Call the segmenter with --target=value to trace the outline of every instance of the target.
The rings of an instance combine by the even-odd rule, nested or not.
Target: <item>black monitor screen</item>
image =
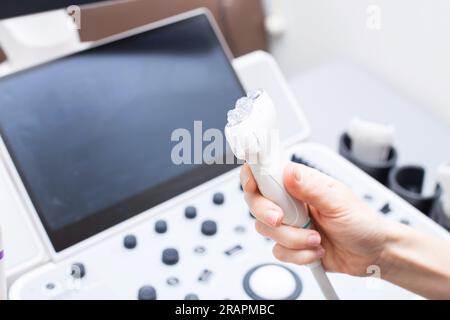
[[[57,9],[66,8],[72,5],[79,5],[91,3],[95,2],[106,1],[104,0],[0,0],[0,19],[4,19],[9,18],[52,10]]]
[[[206,15],[201,14],[184,20],[120,40],[0,79],[0,128],[2,137],[56,251],[60,251],[107,228],[148,209],[235,167],[235,165],[175,164],[171,153],[178,142],[172,135],[176,129],[188,130],[195,139],[194,122],[200,119],[202,133],[211,128],[224,129],[227,111],[244,92],[242,87]],[[225,146],[219,156],[228,156]]]

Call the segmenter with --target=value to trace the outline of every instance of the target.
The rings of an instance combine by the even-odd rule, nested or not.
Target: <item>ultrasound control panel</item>
[[[281,263],[272,256],[273,241],[260,236],[254,229],[254,220],[244,201],[242,189],[239,182],[239,169],[235,169],[193,190],[189,196],[166,207],[159,212],[138,221],[133,225],[118,231],[108,238],[61,261],[44,265],[20,277],[12,286],[9,293],[10,299],[138,299],[142,300],[171,299],[324,299],[310,272],[306,267]],[[313,167],[347,184],[374,210],[386,219],[394,220],[439,237],[450,238],[448,232],[403,200],[331,150],[318,144],[302,143],[288,149],[292,161]],[[360,278],[339,274],[330,274],[331,281],[342,299],[418,299],[417,295],[379,279],[377,274],[368,277]],[[369,276],[374,270],[368,270]]]

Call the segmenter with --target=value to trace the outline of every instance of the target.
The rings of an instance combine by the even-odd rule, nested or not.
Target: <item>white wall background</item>
[[[361,65],[388,83],[400,93],[425,108],[450,125],[450,0],[275,0],[267,0],[269,7],[278,1],[282,6],[282,12],[286,20],[286,30],[284,34],[272,40],[272,51],[287,77],[291,77],[315,66],[339,59],[349,60]],[[376,22],[376,12],[370,11],[371,6],[380,9],[380,28],[367,27],[367,23]]]

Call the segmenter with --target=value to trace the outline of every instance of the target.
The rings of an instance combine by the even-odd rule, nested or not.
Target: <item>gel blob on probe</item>
[[[249,165],[254,176],[261,194],[281,207],[284,213],[283,223],[289,225],[301,228],[309,228],[311,223],[306,205],[291,196],[284,188],[283,177],[283,170],[288,162],[279,138],[279,131],[277,127],[277,116],[275,107],[269,95],[263,89],[248,93],[237,101],[234,109],[228,112],[228,122],[225,128],[225,134],[232,151],[238,159],[245,160]],[[314,276],[320,288],[326,299],[334,300],[338,298],[319,260],[309,265]]]

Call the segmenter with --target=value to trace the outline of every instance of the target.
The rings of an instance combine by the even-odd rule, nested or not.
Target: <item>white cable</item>
[[[284,188],[283,177],[283,169],[288,161],[283,151],[279,137],[279,131],[276,124],[277,118],[275,106],[267,93],[262,90],[258,90],[237,101],[235,109],[228,111],[228,123],[225,129],[226,138],[233,152],[237,158],[247,161],[255,178],[261,194],[281,207],[284,213],[283,223],[301,228],[309,228],[311,223],[306,205],[291,196]],[[320,288],[327,299],[338,299],[336,294],[319,260],[309,266]]]
[[[7,298],[7,288],[6,281],[4,257],[4,251],[2,235],[2,230],[0,225],[0,300],[6,300]]]
[[[391,125],[384,125],[363,120],[359,118],[354,117],[351,122],[348,130],[348,134],[351,140],[351,151],[357,159],[372,162],[386,161],[389,156],[389,152],[394,140],[394,134],[395,128]]]
[[[321,262],[322,261],[318,261],[314,263],[309,265],[309,267],[324,296],[328,300],[339,300],[339,298],[336,293],[325,271]]]

